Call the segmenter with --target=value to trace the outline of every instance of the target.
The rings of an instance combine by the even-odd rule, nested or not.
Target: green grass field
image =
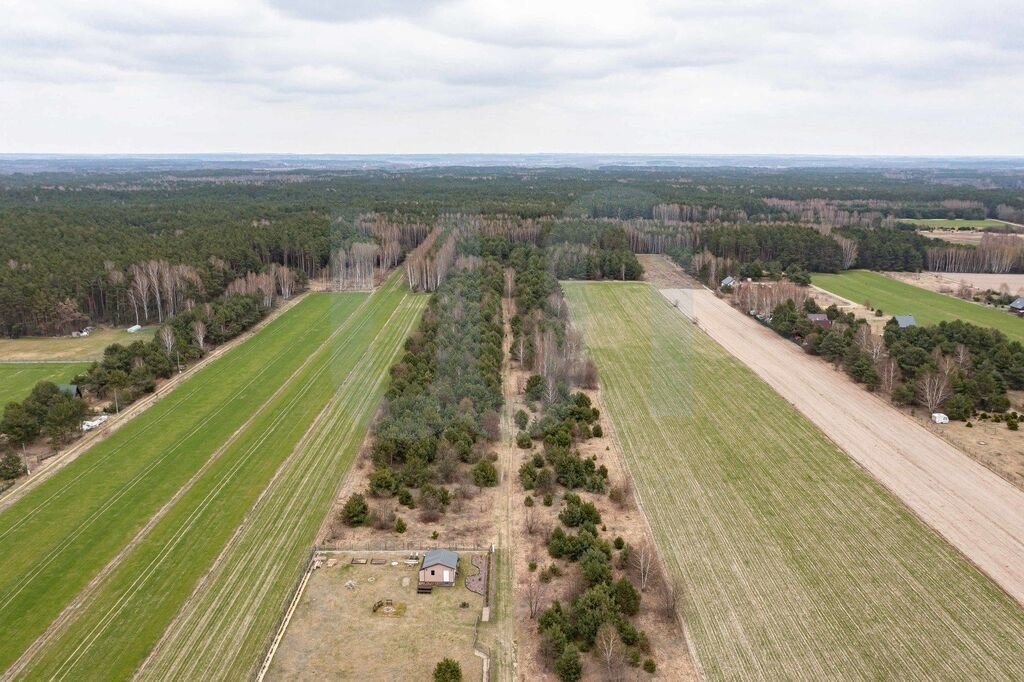
[[[118,678],[129,676],[160,636],[203,572],[208,569],[273,477],[338,386],[342,385],[384,322],[407,296],[397,277],[371,298],[364,294],[311,295],[256,335],[183,383],[154,406],[0,514],[0,619],[7,625],[0,633],[0,669],[8,668],[75,597],[81,602],[71,618],[47,635],[28,662],[31,675]],[[110,568],[89,590],[82,590],[108,564]]]
[[[872,307],[882,309],[886,320],[894,315],[913,314],[918,324],[927,325],[959,319],[979,326],[999,329],[1011,339],[1024,342],[1024,319],[1018,318],[1007,312],[937,293],[896,280],[874,272],[857,270],[844,272],[840,274],[813,274],[813,284],[839,296],[860,304],[870,303]]]
[[[997,220],[991,219],[972,220],[964,219],[901,219],[900,222],[916,225],[924,229],[982,229],[994,227],[1006,227],[1007,224]]]
[[[1024,674],[1024,610],[859,468],[819,430],[748,369],[693,326],[653,288],[640,284],[564,283],[570,309],[601,372],[603,401],[621,444],[640,500],[671,573],[682,578],[686,593],[681,608],[708,679],[1021,679]]]
[[[36,384],[41,381],[49,381],[55,383],[67,383],[72,377],[88,368],[88,363],[6,363],[0,362],[0,409],[10,401],[20,401],[25,398]]]
[[[212,666],[240,662],[234,619],[239,618],[250,638],[246,652],[255,659],[279,614],[284,593],[299,571],[298,563],[329,508],[330,498],[358,444],[339,447],[338,433],[360,440],[370,414],[379,400],[387,369],[417,316],[417,307],[401,304],[409,296],[397,276],[388,285],[335,326],[334,334],[311,352],[298,355],[309,360],[292,378],[272,384],[280,389],[253,414],[253,420],[226,447],[143,538],[94,590],[87,593],[71,619],[35,651],[24,671],[29,677],[129,678],[164,633],[180,607],[230,540],[231,547],[218,564],[218,569],[244,568],[244,576],[220,590],[210,575],[202,587],[219,600],[247,597],[251,600],[243,610],[223,612],[211,626],[224,637],[217,638],[206,632],[209,647],[230,645],[233,660],[225,661],[220,650],[206,660]],[[332,401],[330,413],[318,425],[327,429],[311,437],[307,447],[296,447],[323,408]],[[388,345],[376,358],[367,357],[377,340]],[[366,296],[343,294],[326,297],[333,299],[365,301]],[[255,543],[256,556],[238,557]]]
[[[24,337],[16,339],[0,339],[0,361],[89,361],[101,359],[106,346],[114,343],[129,344],[135,341],[152,339],[158,326],[152,324],[134,335],[121,328],[99,328],[87,337]]]

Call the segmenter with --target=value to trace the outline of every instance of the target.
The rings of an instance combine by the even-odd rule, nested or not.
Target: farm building
[[[917,326],[916,321],[913,315],[896,315],[895,318],[897,323],[900,328],[905,328]]]
[[[831,327],[831,322],[826,314],[822,313],[811,313],[807,315],[807,319],[814,325],[827,329]]]
[[[58,384],[57,387],[58,391],[63,394],[70,397],[76,397],[81,398],[82,394],[77,384]]]
[[[1009,304],[1009,310],[1019,316],[1024,315],[1024,297],[1019,297]]]
[[[721,280],[720,287],[729,287],[734,286],[737,282],[732,276],[728,276]]]
[[[458,560],[458,554],[453,551],[442,549],[436,549],[425,552],[419,572],[419,584],[424,584],[444,586],[453,586],[456,579]]]

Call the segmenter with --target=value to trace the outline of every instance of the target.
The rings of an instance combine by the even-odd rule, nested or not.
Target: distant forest
[[[177,313],[236,294],[251,296],[316,280],[337,288],[367,288],[376,269],[394,266],[433,232],[437,251],[422,250],[418,277],[439,279],[431,268],[450,266],[469,236],[501,240],[504,229],[548,249],[550,270],[559,278],[637,278],[642,274],[634,252],[661,251],[712,274],[738,273],[756,261],[782,270],[831,271],[847,268],[1018,271],[1024,269],[1024,250],[1010,237],[994,235],[980,246],[954,246],[920,235],[898,220],[909,218],[992,218],[1024,223],[1023,178],[1008,171],[878,171],[855,169],[603,169],[448,168],[407,171],[204,171],[153,173],[14,174],[0,178],[0,336],[65,334],[88,324],[156,324]],[[458,229],[460,240],[443,238]]]

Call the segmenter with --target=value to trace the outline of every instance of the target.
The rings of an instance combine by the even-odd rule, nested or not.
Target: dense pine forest
[[[918,170],[885,172],[856,169],[602,169],[443,168],[400,171],[190,171],[151,173],[65,173],[11,174],[0,179],[0,243],[4,244],[0,283],[0,336],[66,334],[90,323],[124,325],[160,322],[177,312],[233,294],[256,295],[318,278],[338,288],[371,286],[373,269],[393,266],[437,227],[493,236],[507,229],[527,233],[535,244],[551,247],[551,266],[560,278],[637,278],[640,269],[631,252],[667,250],[683,260],[719,258],[712,271],[735,271],[757,259],[799,269],[832,271],[844,268],[1019,271],[1024,265],[1021,249],[993,238],[979,246],[954,246],[920,235],[899,220],[914,218],[1024,219],[1024,195],[1019,177],[1008,172]],[[456,253],[429,254],[422,277],[436,277],[430,267],[450,267]]]

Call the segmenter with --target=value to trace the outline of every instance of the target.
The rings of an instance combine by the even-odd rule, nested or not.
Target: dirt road
[[[841,448],[1019,602],[1024,606],[1024,493],[833,369],[738,311],[706,289],[661,289],[661,293],[729,352],[736,356],[813,422]]]

